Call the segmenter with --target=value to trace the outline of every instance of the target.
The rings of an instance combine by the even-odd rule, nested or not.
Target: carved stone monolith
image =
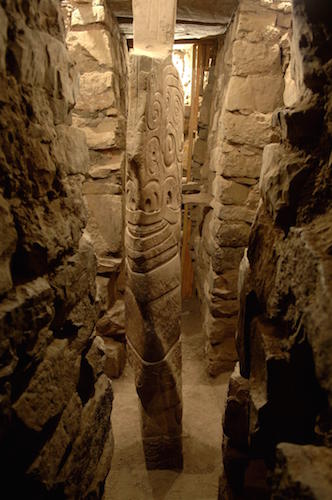
[[[182,468],[182,437],[181,353],[180,340],[181,286],[179,249],[181,229],[181,169],[183,146],[183,90],[177,71],[172,63],[171,53],[174,36],[176,1],[172,2],[170,19],[165,19],[161,0],[133,0],[135,38],[134,50],[130,58],[129,105],[127,142],[126,199],[126,229],[125,236],[127,277],[126,300],[126,328],[129,357],[135,373],[135,382],[140,401],[143,442],[147,468]],[[148,33],[146,45],[144,41],[144,33]],[[154,26],[154,30],[148,30],[150,24]]]

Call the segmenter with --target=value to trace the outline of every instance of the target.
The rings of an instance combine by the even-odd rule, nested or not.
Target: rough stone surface
[[[105,363],[104,369],[104,373],[111,379],[120,377],[124,369],[126,361],[126,349],[124,344],[120,342],[114,340],[110,338],[104,338],[104,346],[106,358]]]
[[[91,241],[97,257],[98,265],[97,269],[98,297],[102,314],[106,313],[122,295],[117,284],[124,266],[123,257],[124,216],[123,207],[124,153],[126,145],[127,83],[127,49],[124,38],[120,33],[117,21],[112,12],[114,7],[109,0],[87,1],[83,3],[67,0],[62,4],[67,13],[67,32],[66,39],[69,52],[80,74],[80,83],[78,97],[73,113],[73,124],[85,133],[90,155],[88,178],[83,186],[84,200],[88,215],[86,232]]]
[[[302,446],[288,443],[282,443],[277,446],[277,462],[272,497],[273,499],[284,498],[299,498],[328,500],[330,497],[332,486],[331,466],[332,460],[332,451],[330,448],[307,445]]]
[[[296,498],[317,499],[330,498],[332,489],[331,456],[332,419],[331,320],[332,305],[331,210],[331,120],[330,105],[332,93],[331,76],[332,33],[329,21],[332,11],[327,2],[311,2],[296,0],[293,4],[293,35],[282,40],[282,64],[287,69],[286,80],[291,78],[294,92],[284,101],[287,106],[274,112],[273,121],[280,129],[281,141],[264,147],[262,167],[259,185],[261,199],[250,233],[248,250],[241,263],[239,277],[240,310],[236,338],[241,375],[248,384],[246,441],[248,445],[242,461],[230,461],[244,450],[240,442],[231,447],[228,423],[237,418],[237,407],[226,406],[224,433],[227,438],[224,445],[224,473],[221,490],[243,498],[257,498],[292,499]],[[286,20],[278,14],[277,25],[287,26]]]
[[[83,132],[71,127],[71,113],[78,91],[78,76],[68,55],[64,40],[64,27],[59,2],[14,0],[2,3],[0,10],[0,129],[0,220],[1,237],[0,250],[0,408],[1,485],[2,496],[8,498],[100,498],[112,453],[112,439],[110,423],[112,392],[109,380],[102,373],[103,353],[94,337],[94,326],[97,319],[96,288],[95,284],[96,264],[93,249],[87,235],[82,234],[87,221],[82,195],[82,186],[88,171],[88,151]],[[105,442],[111,444],[105,452]]]
[[[114,304],[98,321],[96,327],[98,334],[104,337],[112,337],[120,340],[124,337],[125,333],[125,306],[124,301],[119,299]]]
[[[212,329],[208,311],[213,308],[215,316],[219,307],[222,312],[225,304],[211,304],[211,296],[208,292],[211,272],[221,276],[232,271],[234,282],[230,288],[236,289],[238,267],[249,239],[250,225],[253,221],[259,198],[258,183],[262,163],[263,147],[272,142],[278,140],[279,136],[272,122],[272,112],[283,104],[285,66],[282,57],[282,39],[287,29],[277,23],[277,8],[289,19],[291,15],[283,13],[283,2],[263,2],[256,0],[241,0],[232,23],[219,50],[213,73],[212,88],[207,88],[206,102],[202,106],[201,119],[208,130],[204,158],[197,156],[201,165],[201,179],[206,178],[203,189],[212,194],[211,211],[202,213],[197,225],[202,231],[196,231],[195,245],[196,283],[202,306],[207,336],[214,343],[218,337],[218,345],[207,346],[210,373],[216,374],[221,370],[230,368],[230,360],[236,361],[236,353],[230,337],[235,335],[238,309],[233,307],[226,323],[220,321]],[[202,147],[198,142],[195,151],[202,152]],[[206,170],[211,174],[205,175]]]

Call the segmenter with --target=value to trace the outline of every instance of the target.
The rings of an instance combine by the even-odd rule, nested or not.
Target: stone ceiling
[[[225,32],[238,0],[178,0],[177,18],[177,22],[175,34],[175,39],[179,41],[184,40],[194,40],[212,36],[216,36]],[[112,10],[118,18],[122,32],[130,39],[133,37],[131,0],[112,0]]]

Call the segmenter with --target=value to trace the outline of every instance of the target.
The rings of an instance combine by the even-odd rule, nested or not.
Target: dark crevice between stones
[[[59,474],[66,462],[72,450],[73,444],[71,443],[70,442],[67,446],[62,458],[59,464],[57,471],[57,475],[59,475]]]
[[[65,300],[56,295],[54,302],[54,317],[50,327],[54,334],[54,337],[59,338],[63,338],[63,337],[61,332],[64,326],[65,320],[68,314],[68,308],[66,304]]]
[[[250,373],[250,335],[251,323],[255,316],[259,316],[263,311],[255,292],[251,291],[246,298],[244,320],[244,334],[243,338],[237,337],[236,340],[236,345],[238,353],[242,351],[244,352],[244,363],[241,363],[240,371],[242,376],[249,379]]]
[[[27,356],[22,356],[19,360],[18,364],[13,375],[10,379],[11,387],[12,387],[11,398],[13,403],[18,400],[18,399],[28,386],[30,381],[35,373],[38,366],[39,361],[35,360],[31,360],[31,358]]]
[[[54,332],[54,336],[55,338],[64,339],[72,339],[76,338],[80,329],[83,325],[84,324],[76,324],[74,323],[70,320],[66,320],[60,329],[55,330]]]
[[[14,54],[10,48],[8,48],[6,52],[6,67],[7,73],[13,75],[17,81],[20,79],[21,71],[18,63],[16,59]]]
[[[47,254],[47,249],[43,247],[39,244],[35,243],[27,250],[22,243],[18,243],[17,251],[13,255],[11,262],[11,273],[14,285],[15,286],[34,280],[34,279],[47,273],[48,269]]]
[[[301,170],[295,175],[290,184],[289,191],[289,202],[287,207],[281,208],[276,217],[276,223],[284,232],[286,238],[291,227],[296,225],[299,206],[306,202],[304,201],[311,198],[314,187],[310,173],[310,168],[308,167]]]
[[[8,497],[4,496],[3,498],[24,499],[41,499],[50,498],[42,484],[35,478],[28,477],[26,471],[40,453],[45,443],[49,441],[59,423],[62,414],[56,415],[45,424],[41,432],[37,432],[28,428],[13,413],[10,427],[5,437],[0,444],[1,450],[1,463],[0,470],[1,490],[9,493]],[[17,478],[20,478],[18,482]]]
[[[268,361],[267,402],[265,406],[259,410],[259,414],[257,430],[251,438],[251,455],[257,458],[264,457],[268,468],[272,470],[275,465],[275,446],[281,442],[288,442],[296,444],[319,444],[315,429],[316,420],[318,415],[324,412],[327,406],[326,394],[321,389],[316,378],[312,350],[307,340],[303,340],[292,347],[289,361],[273,358]]]
[[[80,398],[83,406],[88,402],[90,398],[94,396],[95,391],[95,387],[94,382],[95,382],[93,369],[88,362],[84,353],[82,356],[81,362],[79,379],[77,387],[77,391]],[[86,352],[89,350],[88,348],[84,351]],[[89,347],[89,349],[91,345],[91,341]]]
[[[316,439],[315,432],[315,422],[317,417],[320,413],[324,412],[327,406],[327,398],[326,394],[320,386],[316,376],[312,349],[305,336],[302,341],[295,344],[291,350],[290,355],[290,364],[291,368],[290,379],[292,383],[292,391],[289,402],[293,411],[291,419],[287,421],[287,425],[289,434],[289,441],[301,444],[311,443],[315,443]]]

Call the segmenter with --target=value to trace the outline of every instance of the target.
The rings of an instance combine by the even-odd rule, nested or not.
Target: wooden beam
[[[205,65],[206,49],[203,49],[203,45],[195,44],[193,48],[192,83],[191,106],[191,110],[189,126],[189,140],[187,162],[187,182],[190,182],[194,139],[196,135],[198,125],[199,99]],[[183,234],[182,253],[181,259],[182,265],[182,297],[187,298],[191,297],[193,284],[194,273],[189,246],[191,234],[191,226],[192,224],[188,205],[186,204],[184,208]]]

